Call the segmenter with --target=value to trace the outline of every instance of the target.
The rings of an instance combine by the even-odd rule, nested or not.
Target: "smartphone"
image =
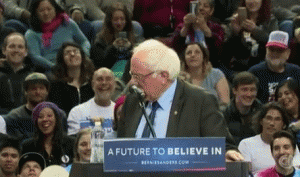
[[[198,1],[191,1],[190,4],[190,13],[195,14],[197,13],[197,9],[196,9],[198,5]]]
[[[240,23],[241,23],[247,19],[247,12],[246,7],[239,7],[238,10],[238,16]]]
[[[121,38],[127,38],[127,33],[123,31],[121,32],[119,32],[118,37]]]

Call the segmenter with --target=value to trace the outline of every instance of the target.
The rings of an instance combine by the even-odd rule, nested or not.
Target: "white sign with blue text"
[[[225,138],[213,137],[206,138],[202,137],[196,138],[176,138],[154,139],[123,139],[105,140],[104,145],[104,172],[130,172],[165,171],[209,171],[224,170],[226,169],[225,156]]]

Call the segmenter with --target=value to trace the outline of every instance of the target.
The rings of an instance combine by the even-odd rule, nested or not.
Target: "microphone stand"
[[[139,104],[142,110],[143,114],[145,117],[147,123],[146,127],[148,125],[150,129],[151,135],[152,133],[153,138],[156,138],[156,134],[153,127],[152,123],[151,123],[149,118],[147,114],[146,115],[145,106],[144,100],[142,95],[138,94],[137,93],[139,100]]]

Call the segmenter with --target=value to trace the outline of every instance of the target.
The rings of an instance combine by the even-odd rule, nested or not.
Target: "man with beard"
[[[2,139],[1,137],[0,150],[0,176],[3,177],[17,177],[17,173],[18,163],[20,157],[21,149],[20,145],[18,141],[9,137],[3,137]]]
[[[93,120],[99,118],[103,118],[102,126],[107,134],[113,132],[112,128],[113,120],[113,115],[115,103],[111,99],[113,94],[115,90],[116,84],[115,78],[113,73],[109,68],[102,67],[94,72],[92,80],[92,87],[94,91],[95,95],[93,98],[86,102],[74,107],[70,112],[67,120],[68,122],[68,135],[75,135],[81,130],[79,129],[85,128],[93,124]]]
[[[293,64],[287,63],[290,54],[290,50],[288,47],[288,42],[289,38],[288,33],[281,31],[274,31],[269,34],[269,39],[266,45],[266,54],[265,61],[254,66],[249,69],[249,71],[259,78],[260,83],[259,84],[258,94],[257,98],[261,100],[263,104],[264,103],[274,101],[275,93],[275,89],[280,82],[290,77],[296,80],[299,85],[300,78],[300,67]]]
[[[23,140],[32,136],[34,132],[34,127],[31,116],[33,108],[39,103],[47,100],[50,84],[47,78],[43,73],[36,73],[29,74],[25,79],[23,83],[23,88],[27,103],[23,105],[10,111],[8,114],[3,116],[6,122],[7,134],[11,135]]]

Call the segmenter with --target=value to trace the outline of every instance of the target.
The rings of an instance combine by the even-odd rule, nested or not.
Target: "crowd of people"
[[[250,161],[250,172],[260,177],[275,176],[295,176],[300,174],[300,123],[299,119],[300,93],[300,55],[298,51],[300,44],[300,4],[287,1],[280,4],[274,0],[245,0],[226,2],[222,0],[199,0],[195,3],[190,0],[173,1],[165,0],[111,0],[93,1],[77,0],[0,0],[0,44],[2,48],[0,56],[0,176],[8,177],[36,175],[40,176],[45,168],[54,165],[60,165],[70,172],[73,162],[89,163],[91,152],[91,130],[96,119],[101,119],[106,139],[130,137],[140,138],[191,137],[226,137],[225,161]],[[147,123],[139,105],[141,96],[129,91],[134,84],[144,92],[145,113],[152,119]],[[285,157],[292,158],[292,165],[283,166],[280,160]],[[150,133],[148,124],[152,123],[154,133]]]

